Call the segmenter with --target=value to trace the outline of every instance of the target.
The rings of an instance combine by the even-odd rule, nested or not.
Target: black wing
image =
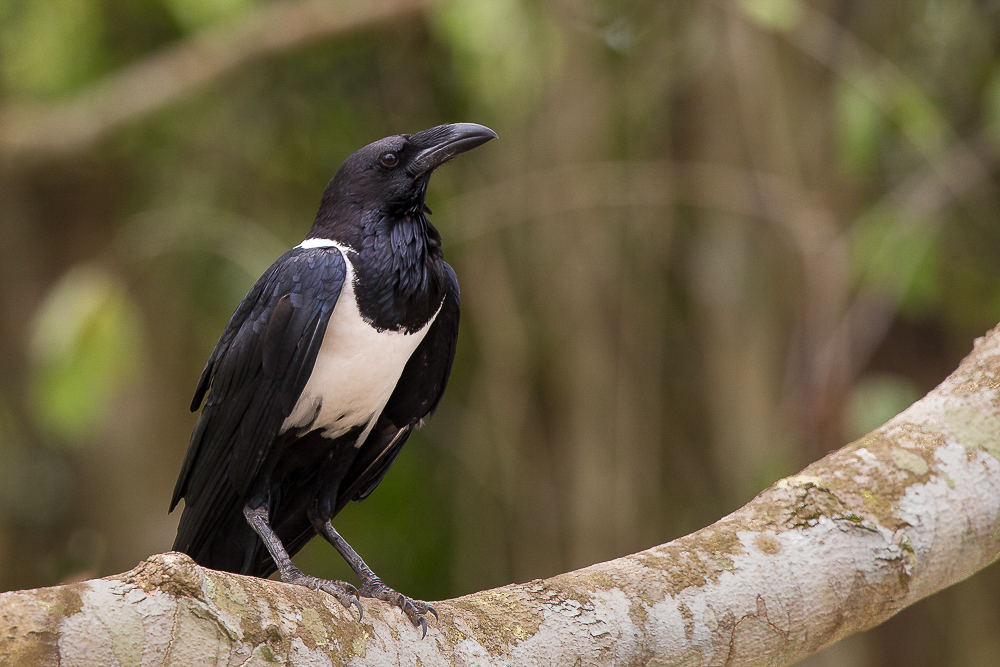
[[[351,500],[362,500],[372,492],[382,479],[396,458],[413,428],[435,411],[445,390],[454,359],[459,328],[460,294],[457,278],[451,267],[445,263],[446,292],[439,312],[427,334],[407,363],[396,386],[375,426],[341,484],[336,505],[337,513]]]
[[[284,421],[294,406],[309,377],[346,275],[346,263],[339,250],[332,248],[294,249],[279,258],[262,276],[239,305],[209,359],[199,381],[191,407],[195,411],[207,392],[209,396],[198,420],[171,500],[171,511],[183,496],[185,506],[174,547],[197,558],[208,540],[225,532],[218,529],[235,518],[245,526],[240,506]]]

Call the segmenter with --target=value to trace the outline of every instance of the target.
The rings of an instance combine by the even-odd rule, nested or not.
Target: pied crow
[[[437,614],[427,603],[403,596],[384,584],[333,527],[330,520],[350,501],[367,498],[387,472],[413,429],[438,406],[454,359],[459,319],[459,287],[455,273],[443,258],[440,235],[428,219],[425,196],[431,172],[442,163],[497,136],[492,130],[479,124],[459,123],[435,127],[412,135],[393,135],[360,149],[345,160],[324,191],[315,220],[304,241],[284,254],[263,274],[236,309],[203,370],[190,409],[195,412],[204,400],[170,503],[171,512],[182,497],[186,500],[173,547],[205,567],[266,578],[277,569],[283,581],[324,591],[361,611],[358,596],[372,597],[397,605],[426,636],[426,612]],[[316,533],[331,543],[358,575],[361,587],[304,574],[290,560]]]

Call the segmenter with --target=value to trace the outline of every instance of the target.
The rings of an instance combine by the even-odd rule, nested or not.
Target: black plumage
[[[325,590],[349,606],[359,594],[395,603],[427,633],[423,614],[434,609],[385,587],[329,523],[349,501],[365,499],[383,478],[413,429],[439,405],[454,359],[459,317],[459,286],[454,272],[444,261],[439,234],[428,219],[424,198],[430,173],[443,162],[496,136],[490,129],[474,124],[455,124],[380,140],[349,156],[327,187],[307,239],[277,260],[257,282],[237,308],[208,361],[198,383],[190,409],[197,410],[207,395],[173,494],[171,511],[183,497],[185,504],[174,546],[207,567],[263,577],[278,570],[283,580]],[[318,532],[339,550],[361,579],[360,590],[345,582],[321,580],[298,571],[289,559]]]

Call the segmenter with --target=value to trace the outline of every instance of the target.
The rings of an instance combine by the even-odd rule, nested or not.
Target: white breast
[[[327,239],[310,239],[299,245],[308,248],[326,247],[340,251],[346,262],[347,272],[341,294],[332,314],[310,378],[292,411],[282,425],[281,432],[292,428],[323,429],[325,437],[335,438],[358,426],[366,427],[355,446],[360,447],[378,418],[396,385],[406,363],[435,319],[438,313],[420,330],[411,334],[392,331],[378,331],[362,318],[357,306],[354,288],[355,273],[346,247]]]

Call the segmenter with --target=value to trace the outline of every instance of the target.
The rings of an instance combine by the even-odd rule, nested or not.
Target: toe
[[[320,580],[320,589],[333,596],[348,610],[354,605],[359,611],[359,621],[363,614],[363,610],[358,599],[356,589],[345,582]]]
[[[426,637],[428,626],[424,614],[430,612],[434,615],[436,620],[438,618],[436,610],[425,602],[419,600],[415,600],[404,596],[400,596],[401,600],[400,607],[403,612],[414,626],[421,629],[422,633],[422,638]]]
[[[438,620],[438,615],[435,609],[425,602],[407,597],[388,587],[375,576],[361,584],[360,595],[381,600],[399,608],[407,617],[414,626],[422,630],[422,637],[426,636],[428,627],[427,622],[423,615],[429,612]]]
[[[315,590],[320,590],[334,597],[347,609],[351,609],[352,606],[356,607],[359,613],[359,622],[363,615],[363,608],[359,601],[359,592],[357,588],[346,582],[335,580],[325,580],[296,571],[282,577],[286,583],[298,585]]]

